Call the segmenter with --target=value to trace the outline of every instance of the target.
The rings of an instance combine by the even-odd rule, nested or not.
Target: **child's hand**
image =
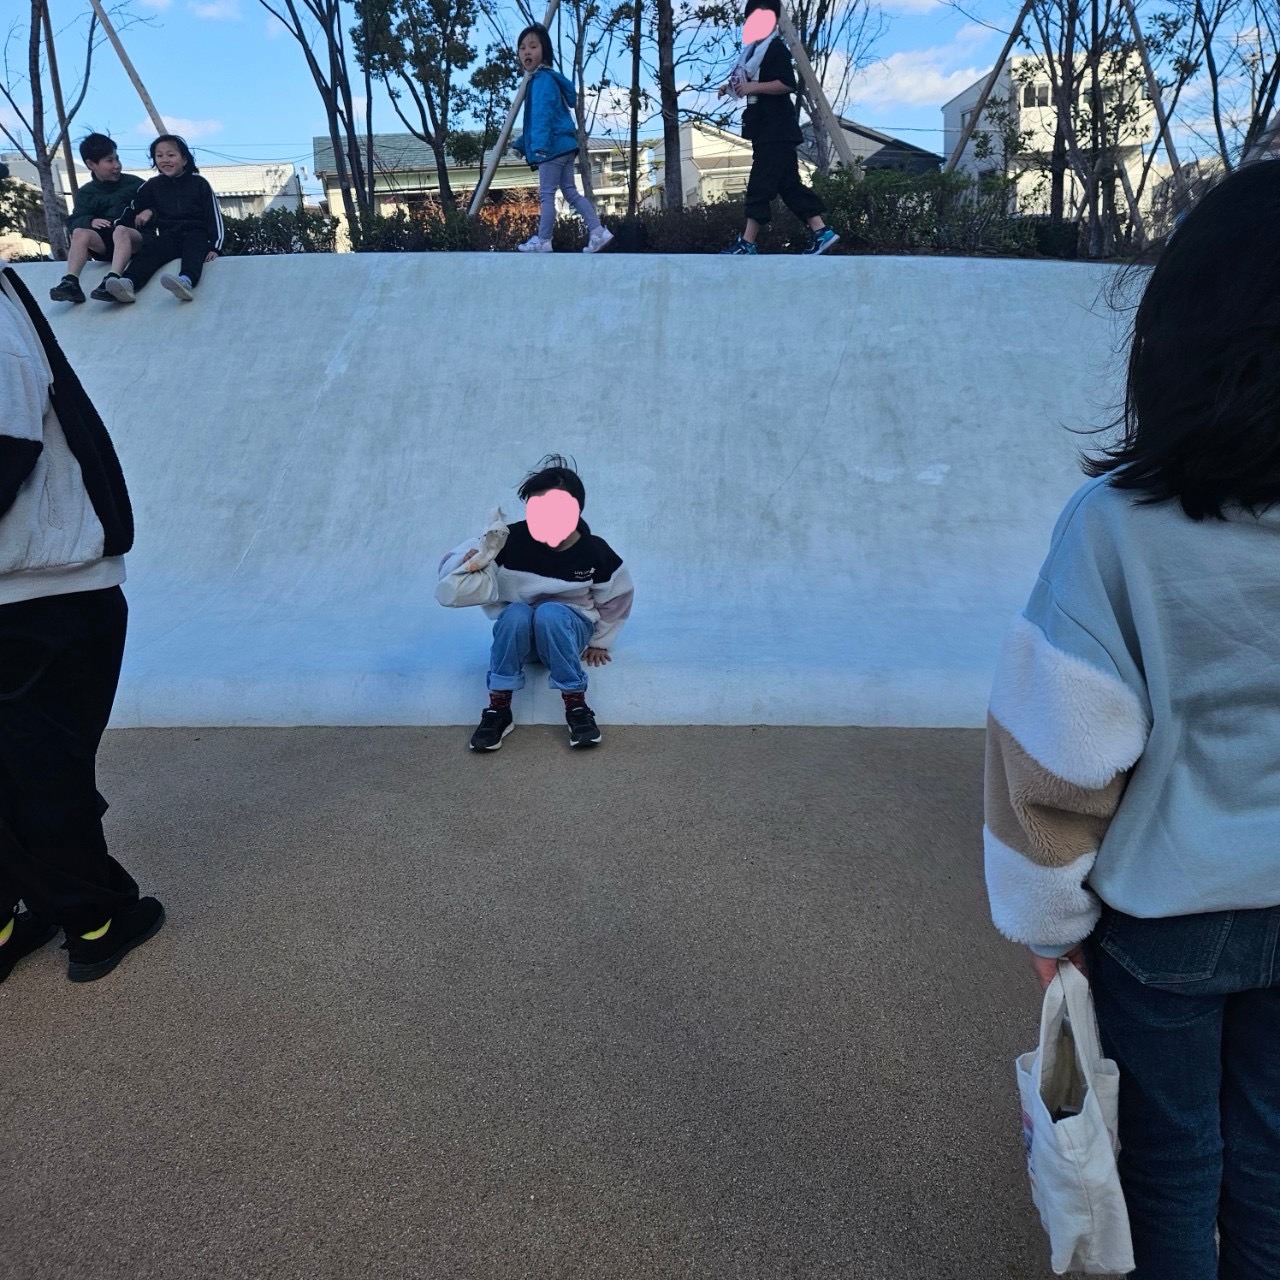
[[[153,219],[153,211],[149,209],[145,209],[138,212],[135,216],[135,226],[140,227],[147,225]]]
[[[611,661],[611,655],[609,651],[601,648],[589,647],[585,650],[583,657],[588,666],[603,666]]]
[[[94,218],[91,223],[91,228],[100,230],[105,229],[110,229],[113,225],[110,220],[101,218]]]
[[[215,251],[210,250],[203,261],[207,264],[210,263],[220,255]]]

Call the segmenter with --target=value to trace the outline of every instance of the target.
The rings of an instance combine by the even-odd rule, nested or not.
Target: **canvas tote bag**
[[[1038,1049],[1020,1056],[1015,1062],[1033,1200],[1050,1239],[1052,1268],[1056,1275],[1074,1270],[1090,1274],[1125,1273],[1134,1267],[1129,1221],[1116,1166],[1117,1137],[1118,1067],[1102,1055],[1091,993],[1086,979],[1072,963],[1063,959],[1044,996]]]

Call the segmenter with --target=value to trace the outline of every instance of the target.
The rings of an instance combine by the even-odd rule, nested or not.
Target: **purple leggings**
[[[576,210],[583,219],[590,233],[602,225],[592,204],[577,188],[575,173],[577,153],[571,152],[538,164],[539,190],[541,209],[538,234],[541,239],[547,240],[551,237],[556,217],[555,198],[557,190],[561,191],[570,205]]]

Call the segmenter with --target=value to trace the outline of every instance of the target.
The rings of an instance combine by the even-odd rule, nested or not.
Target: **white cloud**
[[[980,64],[956,67],[952,64],[957,57],[971,57],[973,50],[967,47],[958,48],[954,45],[894,53],[884,60],[855,73],[850,86],[850,97],[860,108],[873,107],[881,110],[901,107],[942,106],[975,81],[990,73],[990,66]]]
[[[222,131],[223,123],[217,120],[194,120],[168,115],[163,115],[167,130],[184,138],[190,143],[213,136]],[[135,126],[136,131],[142,135],[154,137],[154,125],[147,119]]]
[[[352,108],[355,118],[362,121],[366,120],[367,115],[368,99],[363,95],[353,95],[352,102]]]
[[[154,12],[162,12],[170,8],[173,0],[139,0],[141,7]]]
[[[188,7],[197,17],[213,20],[239,20],[241,16],[239,0],[194,0]]]

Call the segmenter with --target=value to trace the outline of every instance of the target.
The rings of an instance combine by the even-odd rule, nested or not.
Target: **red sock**
[[[490,709],[510,709],[512,698],[512,690],[491,690],[490,695]]]
[[[566,711],[578,706],[586,706],[585,691],[574,692],[568,691],[562,691],[562,697]]]

